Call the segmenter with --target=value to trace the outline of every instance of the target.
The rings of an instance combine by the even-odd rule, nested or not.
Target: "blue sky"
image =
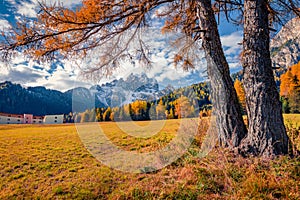
[[[26,60],[22,54],[17,55],[9,66],[0,62],[0,82],[5,81],[11,81],[15,83],[19,83],[25,86],[44,86],[47,88],[65,91],[76,86],[90,87],[91,85],[104,83],[113,79],[127,76],[132,73],[146,73],[148,77],[157,79],[161,88],[169,84],[177,87],[184,86],[199,82],[206,79],[206,65],[203,52],[199,52],[199,63],[194,71],[185,72],[179,67],[176,68],[172,62],[172,57],[175,52],[173,47],[166,41],[170,35],[162,35],[158,27],[159,23],[155,17],[153,17],[154,23],[154,27],[147,31],[145,35],[145,40],[151,46],[153,66],[151,69],[131,65],[131,63],[124,62],[116,72],[110,77],[106,79],[102,79],[97,82],[91,82],[82,78],[78,75],[80,71],[77,66],[80,65],[87,65],[96,54],[97,52],[84,61],[80,60],[62,60],[58,63],[53,64],[49,63],[40,64],[30,60]],[[232,72],[237,72],[240,68],[238,56],[241,50],[241,46],[237,44],[242,41],[242,28],[222,20],[219,26],[223,47]],[[23,17],[34,17],[36,13],[36,6],[37,0],[26,1],[24,0],[0,0],[0,29],[4,30],[10,26],[8,22],[14,22]],[[81,2],[81,0],[72,0],[68,1],[61,1],[67,6],[71,7]],[[47,1],[52,2],[55,0],[48,0]]]

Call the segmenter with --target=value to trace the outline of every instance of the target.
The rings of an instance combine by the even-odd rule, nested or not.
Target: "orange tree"
[[[300,104],[299,106],[300,98],[300,61],[299,63],[292,66],[288,69],[286,73],[283,74],[280,78],[281,83],[280,86],[280,95],[284,98],[284,102],[289,104],[288,105],[288,111],[292,112],[293,113],[300,113]]]
[[[237,78],[234,83],[234,87],[237,93],[239,101],[241,105],[242,111],[245,111],[246,106],[245,91],[242,83]]]

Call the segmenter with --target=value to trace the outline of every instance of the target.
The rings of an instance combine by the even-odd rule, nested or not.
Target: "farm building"
[[[64,115],[62,114],[60,115],[47,115],[44,117],[44,121],[43,119],[44,124],[62,124],[64,119]]]
[[[33,120],[33,115],[31,114],[24,114],[24,124],[32,124]]]
[[[0,113],[0,124],[61,124],[63,123],[64,115],[54,115],[38,116],[34,116],[31,114],[16,114]]]
[[[35,124],[43,124],[44,117],[42,116],[33,116],[33,120],[32,123]]]
[[[24,115],[10,114],[4,113],[0,113],[0,124],[23,124],[24,122]]]

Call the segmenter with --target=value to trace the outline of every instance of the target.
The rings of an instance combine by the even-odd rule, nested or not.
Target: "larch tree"
[[[223,51],[214,11],[210,0],[200,0],[198,3],[198,9],[197,13],[199,20],[199,27],[202,32],[200,35],[202,40],[202,46],[206,54],[208,78],[210,78],[211,88],[211,98],[213,105],[214,114],[216,117],[216,122],[221,145],[226,147],[233,148],[239,146],[241,141],[246,136],[246,128],[243,121],[237,95],[233,85],[233,82],[230,76],[229,66]],[[226,3],[223,5],[226,7]]]
[[[247,152],[261,155],[266,151],[270,154],[277,154],[286,153],[286,143],[287,139],[282,120],[282,116],[278,109],[273,110],[275,104],[280,108],[278,95],[273,83],[273,77],[270,62],[269,45],[269,23],[270,3],[266,0],[253,1],[247,0],[243,1],[239,0],[220,0],[214,1],[206,0],[95,0],[83,0],[81,7],[75,10],[68,9],[59,4],[48,5],[40,3],[41,10],[37,16],[37,20],[20,22],[11,32],[4,33],[0,48],[3,59],[9,59],[13,52],[19,51],[23,52],[31,58],[44,61],[75,56],[84,57],[90,54],[92,50],[97,49],[99,53],[98,58],[99,64],[82,70],[85,75],[98,78],[102,76],[110,75],[120,64],[123,59],[138,59],[146,65],[150,65],[149,52],[146,45],[141,36],[152,20],[150,16],[155,13],[166,21],[161,31],[166,32],[181,32],[181,36],[174,43],[183,44],[174,58],[174,63],[179,64],[185,69],[194,68],[194,62],[197,57],[192,51],[197,45],[200,40],[206,55],[208,76],[211,82],[211,93],[221,145],[233,149],[241,144],[242,139],[246,137],[247,133],[239,106],[238,99],[229,71],[229,66],[223,51],[215,15],[217,13],[224,12],[226,18],[230,19],[229,12],[237,10],[245,11],[244,57],[243,62],[245,78],[243,82],[246,90],[246,97],[249,127],[248,142],[246,146],[252,147]],[[289,7],[296,10],[292,0],[287,1],[279,0]],[[137,47],[133,55],[128,49],[133,42]],[[279,128],[276,132],[272,126]]]
[[[166,109],[165,105],[164,105],[162,100],[161,99],[155,109],[156,111],[156,119],[164,119],[166,118],[165,113]]]
[[[282,107],[274,78],[270,53],[270,30],[271,22],[279,16],[279,11],[282,11],[286,8],[289,10],[295,10],[297,14],[296,4],[292,1],[279,1],[257,0],[244,0],[244,23],[243,56],[242,60],[243,70],[243,84],[245,89],[247,114],[248,118],[248,132],[247,136],[243,141],[243,151],[256,155],[270,157],[276,155],[288,153],[288,138],[283,120]],[[281,4],[283,5],[279,10],[275,7]],[[272,3],[276,3],[276,5],[272,5]]]
[[[292,91],[294,86],[295,86],[293,80],[294,75],[293,74],[291,69],[288,69],[286,73],[282,74],[280,78],[281,83],[280,86],[280,94],[281,96],[285,96],[288,97]]]
[[[300,61],[299,63],[292,66],[288,68],[287,72],[281,75],[280,80],[281,81],[280,88],[280,95],[283,96],[287,97],[293,92],[294,88],[300,85]]]
[[[234,87],[237,93],[240,104],[243,111],[244,113],[246,109],[246,107],[245,91],[242,83],[242,82],[237,79],[236,79],[234,83]]]
[[[282,74],[280,78],[281,83],[280,88],[280,94],[282,97],[285,104],[285,111],[291,112],[294,113],[299,113],[300,111],[300,103],[299,105],[300,99],[300,61],[299,63],[292,66],[288,69],[286,73]]]
[[[110,119],[112,111],[110,107],[108,107],[104,113],[103,116],[103,120],[106,121],[111,121],[111,117]]]

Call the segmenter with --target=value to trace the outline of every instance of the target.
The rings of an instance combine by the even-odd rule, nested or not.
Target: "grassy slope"
[[[164,199],[205,199],[209,198],[228,199],[260,198],[267,199],[285,198],[290,199],[299,199],[300,195],[298,191],[300,186],[300,158],[281,157],[274,161],[262,160],[255,158],[246,159],[235,157],[229,153],[219,148],[214,149],[207,157],[200,159],[196,156],[199,151],[199,146],[208,126],[207,122],[201,122],[201,128],[189,152],[173,164],[154,173],[146,174],[133,174],[116,171],[105,166],[92,157],[82,144],[73,125],[37,126],[30,125],[26,126],[10,125],[0,126],[0,199],[19,199],[23,198],[44,199],[54,198],[65,199],[73,198],[80,199],[92,199],[96,198],[111,199],[151,199],[155,198]],[[136,150],[140,152],[152,151],[166,145],[173,138],[178,127],[178,120],[169,120],[158,134],[148,139],[138,139],[127,135],[117,128],[114,123],[101,123],[102,127],[114,143],[126,150]],[[293,143],[299,142],[299,133],[300,115],[289,115],[285,117],[289,126],[295,126],[289,129],[289,133],[293,135]],[[145,126],[149,122],[136,122],[141,126]]]

